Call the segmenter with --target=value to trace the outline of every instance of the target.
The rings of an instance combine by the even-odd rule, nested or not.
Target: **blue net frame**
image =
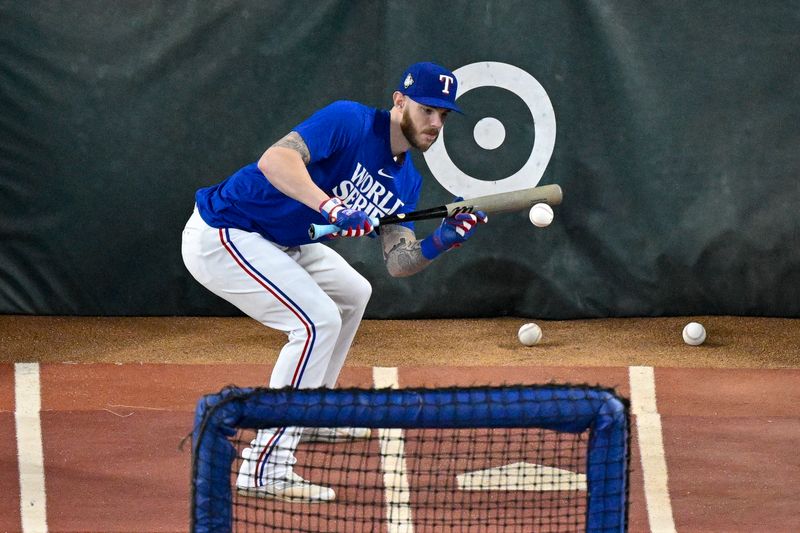
[[[204,396],[197,403],[192,441],[192,475],[191,530],[197,533],[232,531],[233,525],[230,469],[237,452],[230,440],[238,430],[288,426],[321,427],[350,426],[382,428],[534,428],[571,433],[589,432],[586,471],[587,493],[586,532],[627,531],[630,420],[628,401],[609,389],[584,385],[514,385],[516,386],[409,389],[279,389],[227,387],[218,393]]]

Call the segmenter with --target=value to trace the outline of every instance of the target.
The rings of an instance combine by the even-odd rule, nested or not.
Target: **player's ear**
[[[393,94],[393,103],[395,107],[397,107],[402,110],[405,104],[405,98],[403,94],[396,90]]]

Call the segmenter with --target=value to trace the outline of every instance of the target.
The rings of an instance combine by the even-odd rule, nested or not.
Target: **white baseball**
[[[526,346],[532,346],[538,343],[542,337],[542,332],[540,327],[534,323],[528,323],[521,326],[518,331],[518,338],[521,343]]]
[[[548,204],[542,203],[537,203],[531,207],[529,214],[529,218],[532,224],[538,227],[548,227],[554,218],[554,213],[552,209]]]
[[[706,331],[703,325],[697,322],[689,322],[684,328],[682,334],[684,342],[689,345],[696,346],[702,344],[706,338]]]

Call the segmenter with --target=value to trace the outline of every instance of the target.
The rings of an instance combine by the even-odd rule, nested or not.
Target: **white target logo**
[[[445,189],[454,194],[469,197],[506,192],[533,187],[539,182],[553,153],[556,133],[555,114],[549,97],[539,82],[526,71],[509,64],[497,62],[479,62],[464,66],[454,71],[459,84],[459,97],[473,89],[483,87],[499,87],[510,91],[522,99],[529,109],[534,121],[535,140],[530,156],[524,165],[515,173],[503,179],[492,181],[478,179],[464,173],[452,162],[445,148],[444,129],[440,133],[440,138],[424,154],[427,165],[434,176]],[[476,143],[482,148],[493,151],[505,141],[505,126],[494,117],[486,117],[476,123],[473,133]]]

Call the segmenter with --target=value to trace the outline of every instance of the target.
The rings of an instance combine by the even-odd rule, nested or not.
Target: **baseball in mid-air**
[[[542,203],[537,203],[531,207],[529,214],[529,218],[532,224],[538,227],[546,227],[550,225],[554,217],[554,213],[552,209],[548,204]]]
[[[706,339],[706,331],[703,325],[697,322],[689,322],[684,328],[682,334],[684,342],[689,345],[696,346],[702,344]]]
[[[532,346],[540,342],[542,335],[541,327],[534,323],[526,323],[519,328],[518,333],[518,338],[521,343],[526,346]]]

